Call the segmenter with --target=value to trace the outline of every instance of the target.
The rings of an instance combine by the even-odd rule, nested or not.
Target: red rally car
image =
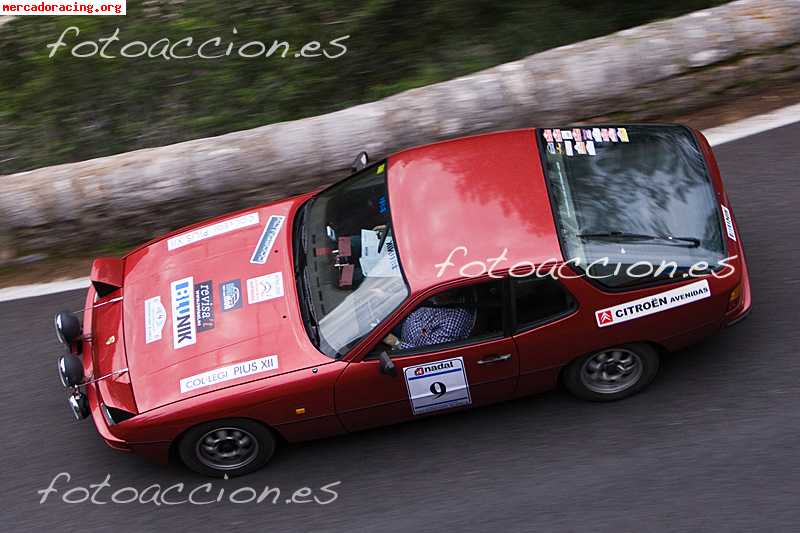
[[[740,237],[710,145],[700,132],[678,125],[612,125],[518,130],[464,138],[407,150],[370,165],[362,152],[350,177],[324,190],[203,222],[149,242],[124,257],[95,259],[83,320],[65,311],[55,315],[57,334],[70,351],[57,362],[75,418],[92,417],[101,437],[114,449],[142,454],[161,461],[176,457],[197,472],[215,476],[245,474],[266,464],[278,443],[318,438],[501,401],[550,389],[560,383],[577,396],[592,400],[617,400],[639,391],[655,377],[660,358],[742,319],[751,307],[751,290]]]

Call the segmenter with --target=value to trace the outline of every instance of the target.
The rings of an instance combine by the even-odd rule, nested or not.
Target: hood
[[[133,252],[125,258],[124,295],[124,338],[130,376],[136,402],[140,412],[218,389],[330,362],[311,345],[300,317],[292,268],[291,223],[295,209],[303,202],[300,198],[222,217],[180,230]]]

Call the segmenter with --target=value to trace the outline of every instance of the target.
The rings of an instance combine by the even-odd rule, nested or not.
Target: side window
[[[503,308],[502,285],[498,282],[485,282],[478,284],[444,291],[423,302],[402,321],[384,341],[391,346],[393,353],[417,350],[432,346],[448,344],[501,335],[503,331]]]
[[[528,277],[513,279],[516,317],[516,330],[518,331],[530,328],[572,311],[576,306],[576,302],[569,292],[557,281],[551,278]]]

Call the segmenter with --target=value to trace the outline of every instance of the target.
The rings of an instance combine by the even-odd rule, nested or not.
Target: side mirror
[[[369,161],[367,152],[361,151],[357,156],[351,165],[351,170],[353,174],[365,168]]]
[[[396,376],[396,368],[394,363],[388,355],[386,351],[382,351],[379,355],[380,368],[380,372],[385,375]]]

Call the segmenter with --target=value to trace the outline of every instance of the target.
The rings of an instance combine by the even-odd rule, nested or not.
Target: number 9
[[[431,384],[430,389],[431,393],[435,395],[437,399],[443,396],[447,391],[445,384],[442,382],[435,382]]]

